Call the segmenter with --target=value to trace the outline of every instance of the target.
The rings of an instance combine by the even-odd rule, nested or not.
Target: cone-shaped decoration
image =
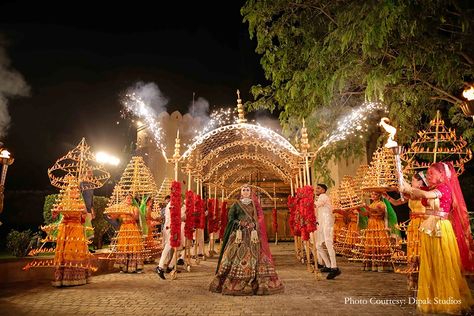
[[[381,192],[388,191],[394,191],[398,190],[398,182],[396,164],[395,158],[392,150],[385,147],[380,147],[374,154],[368,171],[362,183],[362,190],[369,191],[377,191]]]
[[[77,179],[79,183],[83,182],[83,189],[94,189],[102,187],[110,177],[110,175],[100,163],[96,162],[94,154],[91,151],[84,138],[82,138],[81,142],[64,156],[58,159],[52,167],[48,169],[48,175],[52,185],[58,188],[65,188],[68,184],[66,180],[66,175],[72,175]]]
[[[432,162],[451,162],[459,175],[463,173],[465,163],[472,159],[472,151],[467,147],[467,142],[461,137],[457,138],[455,130],[446,128],[442,119],[439,110],[436,116],[430,123],[429,128],[418,132],[418,138],[413,141],[410,147],[401,154],[401,158],[406,164],[403,172],[412,174],[427,169]]]
[[[157,194],[157,188],[151,172],[145,163],[142,157],[138,156],[134,156],[126,167],[119,182],[114,189],[109,204],[109,206],[116,203],[119,203],[129,194],[135,197],[146,195],[153,197]]]
[[[355,180],[351,177],[346,175],[341,182],[338,192],[339,201],[340,205],[340,209],[345,210],[356,209],[362,207],[362,202],[359,196],[356,192],[355,187]]]

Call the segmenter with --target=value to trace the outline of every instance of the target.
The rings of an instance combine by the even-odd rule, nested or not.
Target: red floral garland
[[[200,227],[200,223],[201,211],[200,212],[201,199],[200,195],[196,194],[195,193],[194,199],[194,203],[193,222],[193,227],[196,229]]]
[[[309,240],[309,233],[316,231],[316,220],[314,206],[314,191],[312,185],[307,185],[302,188],[299,188],[297,192],[298,200],[298,208],[300,215],[299,221],[301,229],[301,235],[303,240]]]
[[[225,230],[227,225],[228,217],[227,202],[225,201],[224,200],[221,206],[221,214],[220,218],[221,218],[220,222],[220,226],[219,237],[221,240],[224,236]]]
[[[207,207],[208,213],[208,230],[209,234],[213,232],[214,230],[214,207],[215,199],[208,199]]]
[[[298,200],[297,196],[293,197],[294,196],[289,196],[288,199],[288,205],[290,212],[289,224],[292,235],[297,236],[301,236],[301,227],[298,219],[300,218],[298,210]]]
[[[277,233],[278,229],[277,212],[276,208],[273,208],[272,213],[272,224],[274,232]]]
[[[186,217],[184,232],[185,236],[188,240],[192,240],[193,238],[194,226],[194,220],[193,216],[195,207],[194,202],[194,195],[193,191],[189,190],[185,193]]]
[[[205,200],[200,197],[199,198],[198,204],[199,210],[199,225],[197,228],[201,229],[205,229],[206,214],[205,213]]]
[[[213,227],[214,225],[213,233],[218,233],[220,230],[220,213],[219,200],[217,199],[215,200],[214,209],[214,222]]]
[[[171,247],[179,247],[181,243],[181,182],[173,181],[171,187],[170,212],[170,243]]]

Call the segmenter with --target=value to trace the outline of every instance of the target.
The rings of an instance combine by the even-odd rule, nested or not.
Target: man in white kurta
[[[341,273],[337,266],[336,260],[336,256],[333,245],[334,216],[333,214],[331,202],[329,196],[326,194],[327,186],[323,184],[317,184],[315,191],[317,197],[315,203],[317,214],[316,213],[318,224],[316,235],[316,245],[318,257],[325,266],[321,271],[324,272],[329,272],[327,279],[333,279]]]
[[[170,202],[166,205],[165,212],[165,219],[163,228],[162,232],[164,247],[160,259],[158,267],[156,269],[157,274],[163,279],[165,279],[164,273],[166,272],[165,267],[166,265],[168,269],[174,268],[172,260],[170,260],[173,253],[172,251],[173,249],[170,244],[170,225],[171,221],[170,214]],[[180,248],[184,246],[184,224],[186,207],[185,207],[184,203],[181,208],[181,218],[182,222],[181,229],[181,244]],[[181,259],[185,257],[183,257],[183,255]]]

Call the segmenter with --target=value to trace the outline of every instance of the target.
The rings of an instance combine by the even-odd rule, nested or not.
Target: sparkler
[[[148,129],[149,133],[152,137],[158,148],[165,152],[166,149],[165,145],[162,140],[163,136],[163,130],[157,118],[157,116],[154,110],[142,100],[139,96],[134,93],[126,94],[126,95],[122,102],[126,110],[134,115],[140,119]]]
[[[361,137],[361,133],[367,132],[368,128],[368,115],[376,111],[381,110],[386,111],[386,107],[382,104],[377,102],[365,102],[358,108],[354,110],[348,114],[342,117],[337,123],[337,127],[335,131],[328,137],[318,149],[317,152],[335,142],[343,140],[350,136],[355,136],[359,135]]]
[[[222,126],[229,125],[233,123],[237,123],[237,118],[234,114],[234,109],[230,108],[222,108],[215,110],[210,114],[210,118],[201,130],[194,130],[195,135],[191,141],[192,144],[197,141],[210,131]]]

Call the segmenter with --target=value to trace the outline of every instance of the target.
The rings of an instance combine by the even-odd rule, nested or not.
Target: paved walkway
[[[343,273],[334,280],[316,281],[312,275],[306,271],[306,266],[298,263],[293,256],[293,243],[281,243],[271,246],[277,270],[285,286],[285,292],[281,294],[261,297],[231,297],[208,292],[208,285],[212,277],[217,259],[209,259],[192,268],[192,272],[181,272],[176,280],[161,280],[154,272],[155,265],[147,265],[145,274],[126,274],[114,273],[95,276],[90,284],[84,286],[56,289],[43,280],[35,283],[17,283],[0,287],[0,315],[185,315],[328,315],[407,315],[416,314],[414,304],[410,304],[404,275],[392,273],[362,272],[359,265],[337,257]]]

